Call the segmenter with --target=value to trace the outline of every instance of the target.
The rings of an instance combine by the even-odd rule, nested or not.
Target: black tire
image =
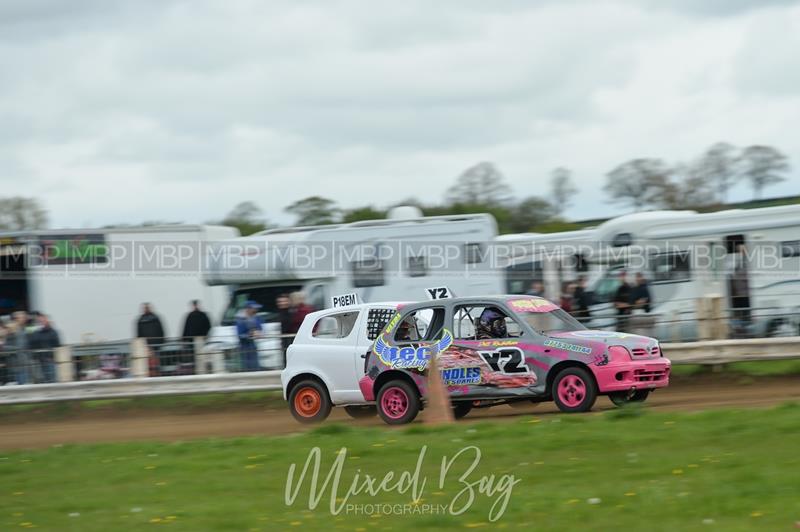
[[[378,393],[376,404],[378,413],[385,423],[392,425],[397,425],[409,423],[415,419],[421,408],[421,400],[417,390],[405,380],[397,379],[388,382],[382,386]]]
[[[643,403],[648,397],[650,393],[650,390],[638,390],[628,399],[628,392],[624,391],[618,392],[613,392],[608,395],[609,399],[618,407],[622,407],[628,404],[635,403]]]
[[[324,421],[330,414],[332,408],[332,404],[326,387],[317,381],[309,379],[300,382],[292,388],[288,398],[290,411],[295,419],[303,424],[318,423]]]
[[[377,414],[377,410],[376,406],[372,405],[349,405],[344,407],[345,412],[353,419],[359,419],[373,417]]]
[[[472,409],[473,405],[470,401],[457,401],[452,403],[452,407],[453,413],[455,419],[460,419],[464,417],[469,414]]]
[[[593,376],[585,369],[578,367],[568,367],[558,373],[553,382],[552,394],[554,402],[562,412],[571,413],[588,412],[595,403],[597,396],[597,386]],[[562,386],[565,387],[562,394]]]

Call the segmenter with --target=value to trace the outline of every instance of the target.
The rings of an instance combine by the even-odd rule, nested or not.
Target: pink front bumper
[[[646,360],[635,360],[628,362],[613,364],[606,366],[590,366],[596,378],[600,393],[632,390],[646,390],[664,387],[668,386],[671,367],[670,359],[660,357]]]

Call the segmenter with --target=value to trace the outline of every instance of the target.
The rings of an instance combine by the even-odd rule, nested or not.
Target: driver
[[[507,337],[506,316],[496,308],[492,307],[486,307],[480,315],[476,329],[476,339],[486,339],[503,338]]]

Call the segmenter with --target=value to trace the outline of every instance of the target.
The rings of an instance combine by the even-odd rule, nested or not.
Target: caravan
[[[593,327],[613,326],[613,299],[620,284],[620,272],[631,274],[642,272],[649,281],[653,313],[659,317],[656,337],[673,340],[690,340],[698,338],[696,307],[698,298],[717,296],[723,298],[723,307],[728,310],[731,336],[766,336],[798,334],[800,280],[800,205],[743,210],[729,210],[711,213],[698,213],[691,211],[659,211],[630,214],[610,220],[594,229],[599,254],[594,259],[606,265],[593,287]]]
[[[231,298],[222,318],[221,326],[212,331],[208,349],[235,349],[237,341],[233,327],[237,314],[246,301],[254,301],[262,306],[262,318],[268,335],[279,333],[276,299],[281,295],[299,292],[313,309],[319,310],[333,306],[332,297],[342,294],[355,294],[364,302],[402,300],[417,294],[423,295],[428,287],[446,285],[459,295],[503,293],[504,289],[501,276],[489,254],[492,242],[497,235],[496,222],[491,215],[481,214],[423,217],[416,208],[398,207],[386,219],[330,225],[273,229],[221,243],[209,251],[206,281],[209,285],[228,285],[231,291]],[[275,358],[276,342],[263,340],[259,348],[263,352],[262,365],[270,367],[280,364]]]

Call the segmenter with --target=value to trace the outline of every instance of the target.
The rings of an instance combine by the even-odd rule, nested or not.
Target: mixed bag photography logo
[[[522,480],[511,474],[483,474],[480,470],[482,451],[478,446],[466,446],[451,455],[442,455],[440,460],[428,456],[428,448],[426,444],[420,448],[415,464],[404,470],[367,471],[360,468],[344,468],[348,458],[348,450],[345,446],[337,450],[328,468],[320,446],[311,448],[304,463],[290,463],[285,488],[285,505],[290,506],[306,506],[310,510],[326,508],[333,515],[345,514],[366,515],[386,514],[391,515],[427,515],[436,514],[459,516],[470,510],[477,503],[490,502],[487,518],[491,522],[496,522],[503,516],[509,506],[514,488]],[[422,470],[431,471],[427,464],[434,465],[438,460],[439,466],[433,469],[432,479]],[[434,493],[438,495],[436,503],[430,502]]]

